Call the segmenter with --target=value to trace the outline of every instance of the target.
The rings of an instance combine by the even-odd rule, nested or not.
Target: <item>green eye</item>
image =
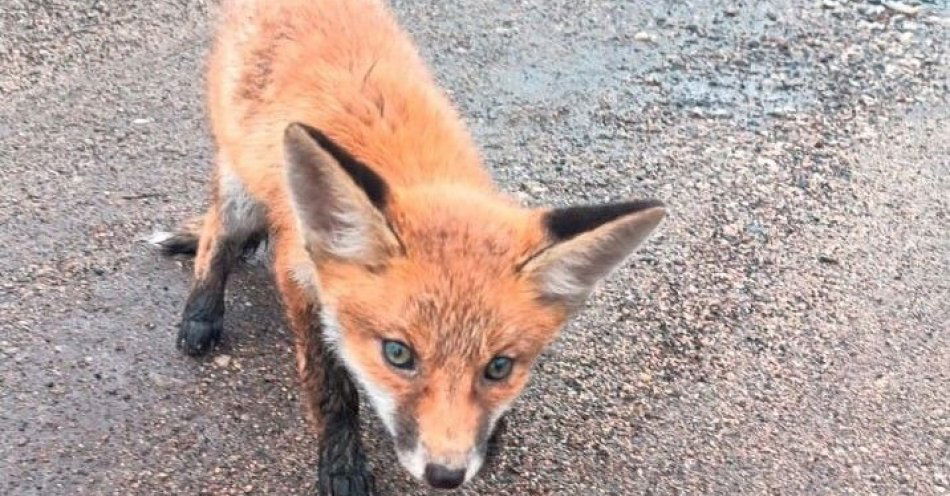
[[[491,360],[485,370],[485,377],[490,380],[495,381],[500,381],[508,377],[512,371],[513,363],[513,359],[506,357],[498,356]]]
[[[411,369],[415,366],[412,352],[408,346],[401,342],[387,340],[383,342],[383,352],[384,356],[389,363],[395,367],[402,369]]]

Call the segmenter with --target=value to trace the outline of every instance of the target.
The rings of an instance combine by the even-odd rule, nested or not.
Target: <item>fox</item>
[[[392,440],[400,464],[415,478],[436,489],[456,489],[480,472],[494,430],[526,385],[537,359],[585,304],[590,293],[652,233],[667,213],[663,202],[647,199],[558,207],[526,207],[496,185],[459,113],[436,83],[414,45],[384,0],[225,0],[207,66],[207,104],[215,147],[210,206],[200,218],[152,240],[168,253],[194,254],[194,279],[179,323],[176,344],[186,355],[207,355],[222,338],[227,277],[247,250],[267,240],[275,282],[293,339],[303,412],[320,440],[315,487],[319,495],[371,495],[377,492],[360,433],[360,397],[364,396]]]

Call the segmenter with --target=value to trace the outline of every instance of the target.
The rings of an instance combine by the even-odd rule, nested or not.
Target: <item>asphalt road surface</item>
[[[950,37],[947,2],[779,1],[396,0],[393,7],[464,114],[502,186],[533,206],[649,196],[665,200],[672,213],[660,232],[595,294],[586,310],[543,357],[532,385],[514,410],[499,455],[461,495],[787,494],[938,495],[950,492],[950,120],[948,60]],[[174,349],[175,327],[190,280],[190,262],[160,257],[141,240],[154,230],[170,227],[204,209],[212,150],[204,115],[202,66],[218,4],[204,1],[3,0],[0,14],[0,493],[14,495],[305,494],[315,474],[316,445],[300,417],[290,343],[265,265],[247,265],[234,279],[228,296],[227,339],[208,360],[189,359]],[[379,423],[369,416],[366,435],[383,495],[428,494],[397,465]]]

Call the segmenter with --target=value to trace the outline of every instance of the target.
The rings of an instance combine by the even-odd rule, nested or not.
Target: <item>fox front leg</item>
[[[307,254],[295,252],[296,242],[294,236],[278,236],[274,238],[276,242],[274,267],[278,288],[281,295],[295,342],[296,357],[303,409],[309,422],[319,436],[319,455],[316,491],[320,496],[371,496],[375,494],[375,486],[360,439],[359,394],[348,372],[334,352],[324,341],[319,304],[315,302],[317,295],[302,284],[300,275],[303,271],[294,269],[311,263]]]
[[[375,496],[375,483],[367,461],[360,437],[359,394],[348,372],[334,353],[323,341],[319,318],[311,307],[299,313],[292,312],[291,324],[295,331],[298,367],[303,396],[304,408],[319,437],[319,455],[316,486],[318,496]]]
[[[323,496],[370,496],[375,494],[375,484],[360,439],[359,410],[359,400],[358,393],[348,373],[331,351],[324,348],[321,364],[324,368],[323,392],[319,406],[323,420],[320,441],[320,455],[318,465],[318,495]]]

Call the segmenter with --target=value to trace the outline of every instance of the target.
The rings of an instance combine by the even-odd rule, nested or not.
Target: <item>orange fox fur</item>
[[[325,339],[368,394],[401,449],[400,458],[414,476],[432,478],[427,468],[434,463],[465,470],[466,481],[478,468],[473,449],[526,384],[534,359],[553,339],[580,301],[546,295],[590,285],[620,261],[663,217],[662,207],[652,203],[613,215],[559,239],[545,225],[546,210],[524,209],[496,190],[463,123],[386,7],[376,0],[233,0],[223,7],[223,18],[208,69],[209,104],[213,133],[218,148],[214,204],[205,217],[196,257],[196,288],[224,286],[215,282],[226,233],[266,231],[273,243],[275,276],[297,344],[297,362],[309,412],[319,429],[322,419],[320,390],[327,378],[321,351]],[[379,176],[388,188],[384,213],[377,212],[353,183],[325,165],[336,161],[291,123],[302,123],[319,131]],[[307,212],[334,207],[337,195],[364,216],[362,243],[333,252],[324,245],[333,241],[312,235]],[[390,339],[409,344],[419,366],[410,375],[395,369],[382,358],[380,343]],[[483,370],[497,355],[514,359],[511,375],[501,382],[486,382]],[[301,191],[312,162],[331,187]],[[400,447],[399,426],[411,416],[416,445]],[[287,175],[290,161],[303,176]],[[323,331],[315,331],[315,319],[322,319]]]
[[[438,90],[415,49],[385,9],[376,0],[282,0],[270,2],[240,2],[227,13],[209,67],[209,98],[213,130],[219,150],[219,166],[237,175],[255,198],[268,206],[270,227],[278,233],[276,274],[290,274],[297,263],[307,265],[311,260],[300,243],[280,241],[300,238],[284,185],[282,139],[285,126],[293,122],[306,122],[333,137],[341,146],[376,169],[391,186],[404,190],[391,214],[404,239],[435,246],[420,246],[420,254],[429,252],[434,260],[417,275],[409,272],[388,281],[412,281],[450,268],[471,279],[458,297],[464,300],[468,291],[486,287],[503,300],[497,278],[481,264],[491,262],[505,270],[542,243],[541,223],[528,220],[530,215],[496,192],[468,133],[444,94]],[[410,289],[381,288],[377,281],[367,281],[370,287],[356,288],[346,283],[342,289],[374,308],[387,297],[367,297],[381,289],[390,294],[411,294]],[[350,279],[346,265],[320,270],[325,287],[333,287],[332,279]],[[523,309],[513,309],[513,318],[547,323],[553,319],[521,314]],[[439,230],[456,235],[432,239],[428,236]],[[509,259],[500,259],[493,251],[505,249]],[[492,251],[482,257],[480,247]]]
[[[535,213],[523,210],[497,193],[461,120],[390,13],[375,0],[283,0],[260,2],[236,2],[226,13],[209,66],[209,99],[213,132],[219,148],[218,167],[239,177],[252,196],[267,207],[269,225],[275,236],[275,271],[282,294],[287,297],[292,320],[298,320],[296,307],[309,307],[312,295],[300,295],[292,275],[301,267],[312,265],[287,197],[284,180],[282,136],[288,123],[303,122],[319,129],[374,169],[399,193],[389,214],[404,242],[420,259],[392,267],[386,277],[369,275],[352,265],[327,262],[317,269],[322,286],[321,300],[336,307],[344,328],[368,334],[393,323],[377,321],[394,319],[406,312],[391,295],[424,294],[426,286],[457,285],[432,291],[462,303],[478,295],[493,302],[485,306],[499,309],[494,335],[455,335],[456,341],[489,340],[526,347],[519,351],[530,357],[554,337],[550,334],[564,316],[562,311],[516,304],[532,291],[523,281],[506,280],[504,273],[542,244],[544,237]],[[428,335],[437,329],[404,326],[402,332],[418,334],[411,342],[424,346],[445,346],[440,336]],[[437,411],[430,415],[434,421],[474,423],[474,416],[461,411],[440,420]],[[356,345],[352,348],[366,354],[363,363],[376,363],[377,346]],[[467,370],[470,364],[453,364],[452,370]],[[449,441],[430,439],[433,449]],[[497,343],[471,343],[486,350]],[[306,357],[300,356],[300,370],[307,370]],[[433,410],[448,402],[431,400]],[[389,387],[402,388],[401,381],[391,380]],[[376,376],[384,381],[392,374],[380,373]],[[463,327],[447,328],[443,332],[456,332]],[[294,327],[308,327],[309,320]]]

